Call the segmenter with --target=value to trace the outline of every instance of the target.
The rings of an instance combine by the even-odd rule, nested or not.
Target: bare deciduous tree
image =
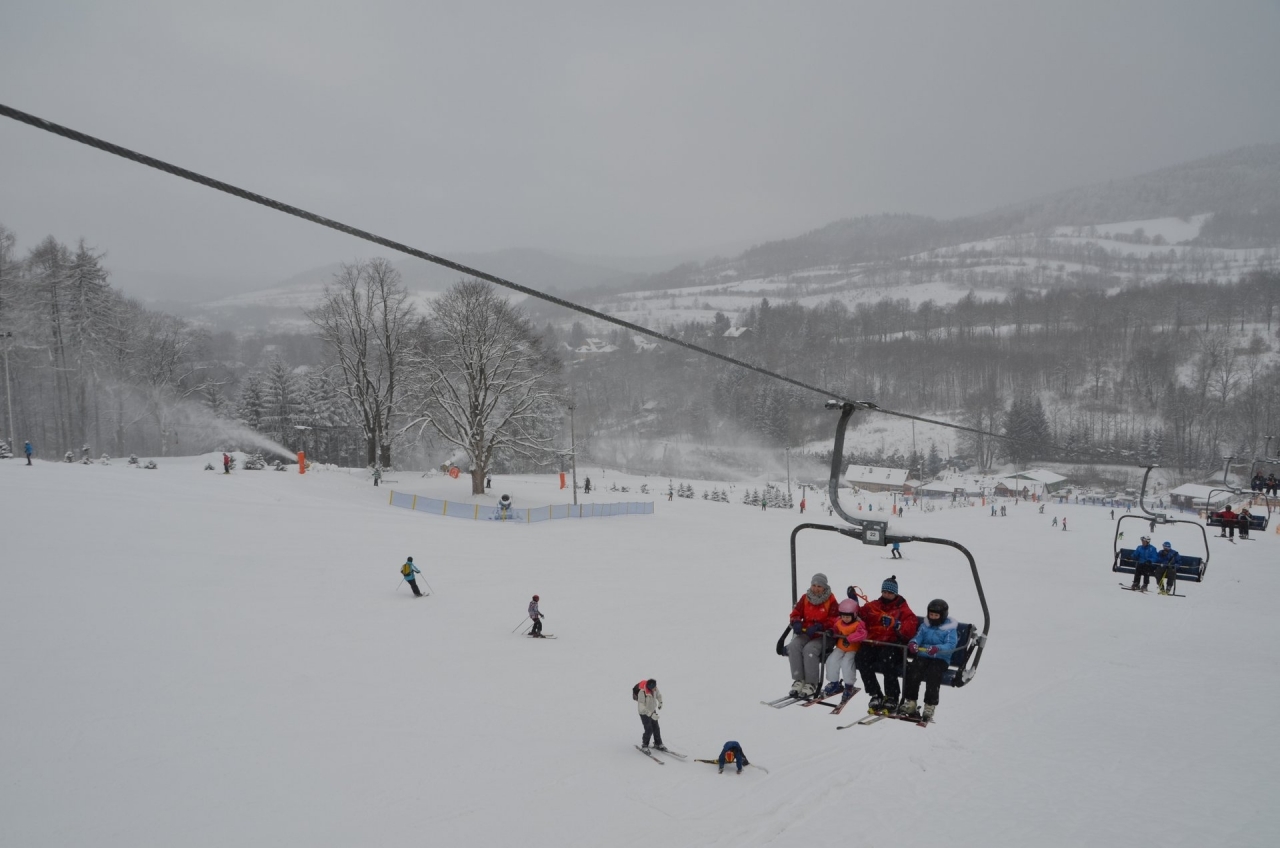
[[[506,453],[530,457],[550,456],[564,401],[558,376],[559,364],[543,347],[530,322],[487,284],[476,280],[460,282],[435,302],[421,347],[431,355],[422,355],[418,395],[421,428],[430,426],[447,442],[463,450],[471,460],[473,494],[483,494],[485,477],[495,456]]]
[[[306,315],[320,330],[321,337],[327,344],[341,378],[341,391],[358,413],[366,440],[368,464],[390,465],[393,436],[390,422],[400,411],[404,371],[410,351],[408,332],[414,320],[414,312],[398,271],[384,257],[342,266],[331,285],[326,287],[321,305]]]

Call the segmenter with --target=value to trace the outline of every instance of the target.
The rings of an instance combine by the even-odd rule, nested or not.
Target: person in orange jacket
[[[809,589],[799,600],[793,609],[790,618],[793,635],[787,649],[793,681],[791,696],[809,698],[817,694],[822,681],[821,653],[823,646],[823,634],[833,625],[837,612],[837,603],[831,591],[826,575],[819,573],[813,575]]]
[[[852,698],[855,690],[855,662],[857,651],[867,635],[866,625],[858,618],[858,602],[852,598],[840,602],[838,609],[839,616],[832,628],[838,638],[834,649],[828,658],[826,665],[826,677],[829,682],[822,693],[824,697],[833,696],[843,690],[842,702]]]
[[[905,656],[901,648],[915,636],[919,625],[919,618],[912,611],[904,598],[898,594],[898,583],[895,575],[883,581],[881,595],[863,607],[861,616],[868,630],[867,641],[880,644],[864,644],[857,653],[856,663],[869,698],[869,712],[891,714],[897,711],[901,694],[898,676],[903,666]],[[884,677],[883,691],[875,673],[882,673]]]

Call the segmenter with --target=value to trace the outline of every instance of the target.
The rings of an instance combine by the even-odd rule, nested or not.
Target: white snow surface
[[[1008,518],[991,518],[986,507],[907,512],[890,530],[956,539],[975,553],[991,611],[991,640],[970,686],[944,690],[933,727],[891,721],[836,731],[865,711],[864,693],[838,718],[819,707],[774,710],[759,704],[788,690],[787,662],[773,653],[791,607],[788,543],[799,512],[658,497],[654,515],[516,525],[452,520],[389,507],[389,488],[469,502],[511,493],[518,506],[566,502],[551,476],[495,477],[492,493],[473,500],[466,481],[396,471],[377,489],[360,472],[206,472],[207,457],[158,458],[159,469],[0,461],[0,505],[6,515],[0,617],[4,678],[0,710],[0,846],[629,846],[781,846],[850,840],[906,846],[1268,846],[1280,843],[1280,810],[1273,797],[1279,676],[1271,636],[1280,581],[1274,532],[1235,545],[1215,537],[1205,583],[1179,583],[1184,599],[1121,592],[1110,568],[1114,525],[1103,507],[1008,505]],[[831,532],[800,534],[800,584],[821,570],[840,594],[850,582],[874,592],[891,573],[917,613],[935,596],[948,599],[954,618],[982,623],[969,568],[956,550],[911,542],[902,561]],[[628,690],[647,676],[660,681],[665,742],[692,757],[714,758],[729,738],[770,771],[719,775],[713,766],[673,760],[660,767],[634,750],[642,729]],[[601,502],[636,499],[640,479],[582,467]],[[536,592],[555,642],[514,634]],[[434,594],[413,600],[397,570],[413,554]],[[1185,526],[1156,531],[1189,554],[1199,533]],[[1052,516],[1069,519],[1067,533],[1050,526]],[[819,507],[803,520],[830,521]]]

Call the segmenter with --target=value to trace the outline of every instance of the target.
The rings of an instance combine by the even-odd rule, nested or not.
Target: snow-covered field
[[[381,489],[357,473],[205,472],[199,457],[160,460],[158,470],[0,461],[0,504],[5,516],[0,598],[4,683],[0,699],[0,846],[658,846],[856,844],[915,846],[1268,846],[1280,844],[1280,810],[1274,802],[1280,674],[1272,639],[1280,580],[1275,533],[1237,544],[1215,538],[1204,584],[1179,583],[1184,599],[1125,593],[1110,570],[1113,524],[1100,507],[1011,505],[1006,519],[980,507],[909,513],[893,529],[958,539],[976,554],[992,615],[991,641],[971,686],[944,690],[934,727],[888,722],[836,731],[865,708],[864,694],[838,719],[819,708],[772,710],[758,703],[787,691],[787,663],[772,652],[790,609],[788,541],[798,513],[659,497],[655,515],[517,525],[451,520],[388,507],[388,488],[471,502],[467,482],[400,472]],[[801,581],[822,570],[839,589],[853,582],[873,592],[892,573],[916,611],[940,595],[961,620],[982,621],[969,571],[956,551],[913,543],[901,562],[830,532],[800,535]],[[652,675],[664,693],[663,732],[671,748],[709,759],[731,738],[770,773],[723,774],[693,761],[657,765],[633,750],[641,731],[629,688]],[[496,478],[491,497],[510,491],[518,506],[564,502],[551,477]],[[582,468],[602,501],[635,499],[640,480]],[[556,641],[534,641],[514,634],[535,591]],[[415,601],[401,584],[397,568],[411,554],[435,592]],[[1156,533],[1193,554],[1188,531]],[[1069,519],[1067,533],[1050,527],[1052,515]]]

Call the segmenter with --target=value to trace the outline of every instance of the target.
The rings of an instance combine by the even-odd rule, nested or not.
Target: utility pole
[[[4,358],[5,380],[9,437],[9,447],[11,451],[16,449],[15,445],[14,422],[11,398],[8,355],[13,335],[11,331],[0,332],[0,339],[4,339]]]
[[[789,447],[784,449],[786,456],[787,478],[788,496],[790,497],[792,493],[791,489],[791,485],[789,465]]]
[[[576,438],[574,422],[574,415],[575,405],[571,399],[568,406],[571,418],[571,459],[573,498],[573,504],[577,506],[576,454]]]

